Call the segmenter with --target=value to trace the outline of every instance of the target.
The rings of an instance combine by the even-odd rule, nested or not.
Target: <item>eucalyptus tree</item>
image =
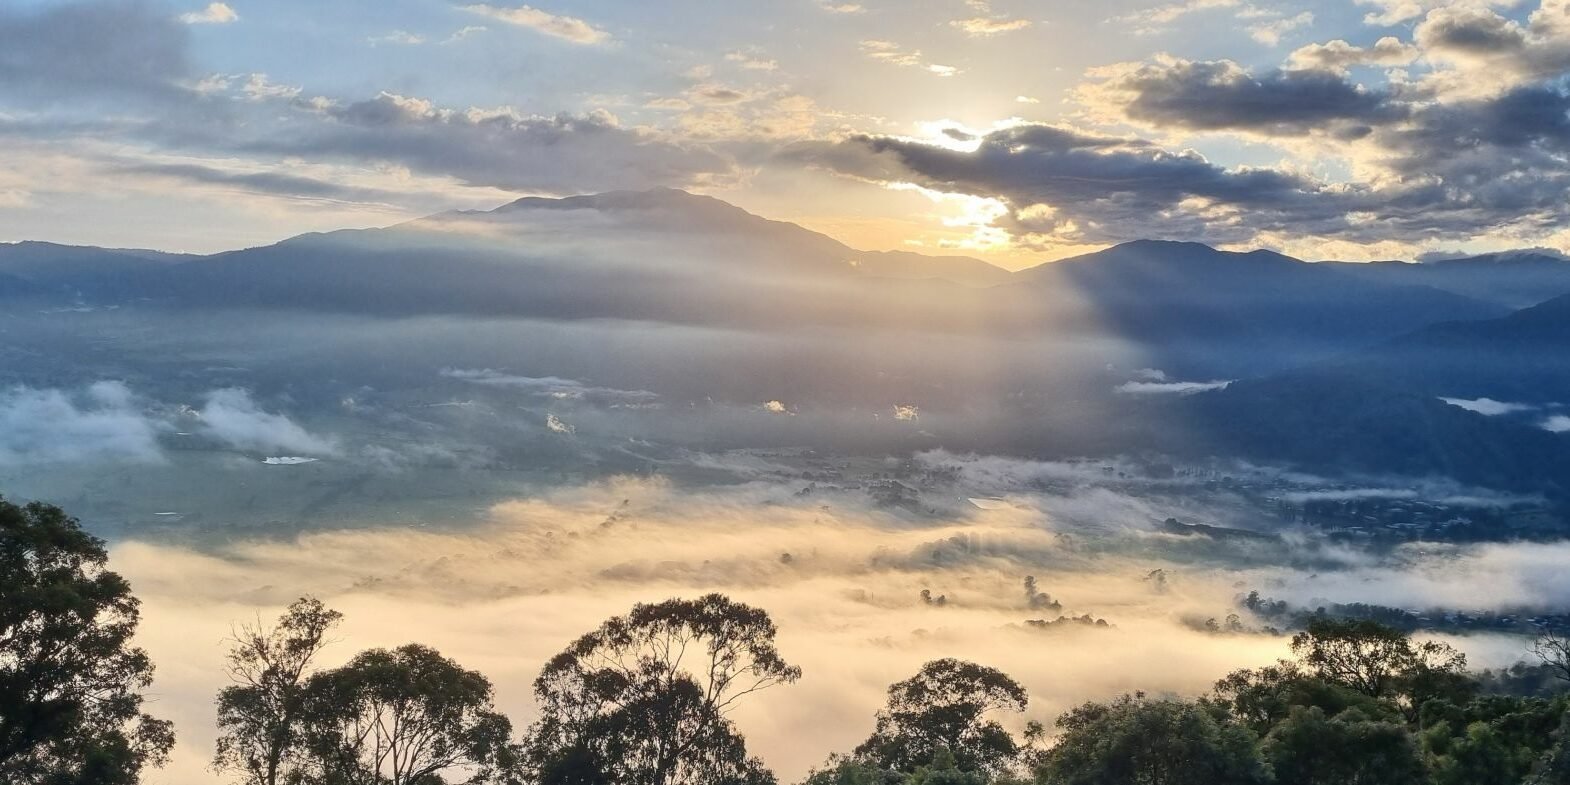
[[[139,624],[139,604],[125,578],[107,569],[108,555],[105,545],[57,507],[39,503],[18,506],[0,499],[0,781],[9,785],[127,785],[138,782],[145,767],[162,765],[174,743],[172,725],[143,713],[144,691],[152,682],[154,667],[145,651],[130,644]]]
[[[1025,689],[1006,674],[994,668],[955,659],[942,659],[926,663],[916,675],[889,687],[887,706],[878,713],[873,734],[855,750],[856,757],[889,769],[910,773],[942,756],[951,756],[955,768],[962,771],[999,774],[1019,756],[1020,748],[1014,737],[991,716],[1002,711],[1022,712],[1029,700]]]
[[[409,644],[397,648],[365,650],[341,667],[312,675],[306,684],[300,731],[303,765],[297,781],[314,785],[438,785],[442,783],[486,783],[511,781],[517,773],[517,747],[510,741],[511,723],[494,708],[492,684],[480,673],[465,669],[428,646]]]
[[[635,606],[628,614],[607,619],[599,628],[581,637],[548,662],[533,686],[542,713],[525,742],[534,774],[541,783],[593,783],[609,785],[741,785],[774,782],[773,775],[748,753],[744,739],[727,715],[741,700],[764,689],[798,680],[801,670],[785,661],[775,646],[776,628],[766,612],[712,593],[694,600],[678,599]]]
[[[343,614],[327,608],[315,598],[302,598],[291,604],[277,623],[270,628],[259,622],[239,627],[233,636],[226,671],[233,684],[221,690],[217,698],[217,722],[220,732],[214,759],[215,770],[236,774],[245,785],[277,785],[295,780],[302,766],[302,728],[306,682],[315,658],[327,644],[330,631],[340,623]]]

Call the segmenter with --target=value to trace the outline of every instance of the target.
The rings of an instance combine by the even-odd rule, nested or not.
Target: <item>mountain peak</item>
[[[1224,251],[1203,243],[1188,241],[1141,239],[1118,244],[1102,250],[1066,259],[1033,269],[1045,270],[1064,263],[1079,265],[1133,264],[1143,267],[1181,267],[1190,269],[1195,267],[1228,269],[1237,264],[1303,265],[1302,261],[1270,250],[1260,249],[1244,252]]]
[[[523,197],[488,212],[504,213],[522,210],[573,210],[583,209],[603,211],[666,210],[717,215],[756,217],[741,208],[714,197],[696,194],[678,188],[658,187],[645,190],[621,190],[556,198],[548,197]]]

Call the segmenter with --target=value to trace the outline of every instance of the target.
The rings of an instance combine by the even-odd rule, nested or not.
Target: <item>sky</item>
[[[0,238],[208,253],[273,242],[303,232],[390,224],[443,210],[491,208],[524,195],[560,195],[669,186],[714,195],[766,216],[800,223],[863,249],[973,255],[1014,269],[1138,238],[1193,240],[1231,248],[1267,247],[1309,259],[1369,260],[1526,247],[1570,248],[1570,0],[1323,0],[1052,0],[773,0],[633,2],[602,0],[430,0],[0,1]]]

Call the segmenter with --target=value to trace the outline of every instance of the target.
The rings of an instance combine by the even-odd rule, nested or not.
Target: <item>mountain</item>
[[[1476,486],[1530,493],[1544,493],[1562,500],[1570,493],[1570,435],[1552,433],[1525,423],[1490,417],[1444,403],[1432,396],[1392,388],[1361,378],[1316,369],[1233,383],[1224,389],[1195,395],[1181,402],[1177,413],[1167,413],[1181,427],[1166,434],[1173,452],[1239,456],[1262,462],[1285,462],[1313,472],[1450,478]]]
[[[1498,319],[1439,323],[1353,353],[1328,364],[1325,372],[1371,379],[1386,387],[1435,396],[1472,399],[1486,397],[1501,401],[1541,404],[1570,403],[1570,300],[1570,295],[1563,295]]]
[[[1570,433],[1550,433],[1542,425],[1570,396],[1570,294],[1497,319],[1438,323],[1323,363],[1230,384],[1224,389],[1196,394],[1159,413],[1160,424],[1150,426],[1173,451],[1239,455],[1260,461],[1289,462],[1309,470],[1444,476],[1481,486],[1570,497]],[[1490,398],[1508,404],[1497,413],[1481,413],[1441,400]]]
[[[770,331],[816,327],[926,334],[945,333],[1078,344],[1079,366],[1136,363],[1188,378],[1246,377],[1313,362],[1444,320],[1495,318],[1507,309],[1432,288],[1371,281],[1266,251],[1232,254],[1194,243],[1136,242],[1014,274],[975,259],[859,250],[797,225],[763,218],[714,198],[668,189],[555,198],[527,197],[488,211],[450,211],[385,228],[305,234],[275,244],[194,258],[139,252],[35,245],[6,247],[15,275],[72,299],[102,304],[138,303],[183,308],[249,307],[392,316],[434,314],[571,320],[612,319]]]
[[[42,292],[39,286],[23,278],[0,273],[0,298],[30,298],[39,296]]]
[[[1344,273],[1371,281],[1393,284],[1420,284],[1517,309],[1534,305],[1556,296],[1570,293],[1570,258],[1544,253],[1518,251],[1417,263],[1390,261],[1366,263],[1324,262]]]
[[[1019,276],[1037,289],[1076,293],[1085,307],[1114,332],[1142,344],[1168,347],[1158,361],[1166,371],[1190,372],[1202,369],[1245,375],[1307,363],[1443,320],[1493,318],[1508,312],[1504,307],[1426,286],[1369,281],[1325,265],[1311,264],[1270,251],[1225,252],[1197,243],[1138,241],[1024,271]]]
[[[63,245],[36,241],[0,244],[0,274],[27,282],[27,296],[51,296],[69,298],[115,299],[121,287],[127,286],[152,269],[200,258],[196,256],[135,249],[112,249]],[[9,290],[0,288],[0,295]]]
[[[528,239],[532,244],[550,243],[587,230],[611,230],[624,241],[635,237],[656,246],[701,237],[705,244],[693,255],[703,258],[702,250],[730,249],[738,254],[726,264],[777,265],[798,273],[808,270],[832,274],[848,273],[898,279],[940,279],[971,286],[992,286],[1010,280],[1010,272],[978,259],[955,256],[928,256],[906,252],[871,252],[857,250],[829,237],[795,224],[761,217],[718,199],[666,187],[643,191],[621,191],[561,198],[526,197],[489,211],[457,211],[406,224],[405,229],[435,227],[445,231],[472,230],[479,226]],[[643,263],[669,261],[670,257],[655,257]]]

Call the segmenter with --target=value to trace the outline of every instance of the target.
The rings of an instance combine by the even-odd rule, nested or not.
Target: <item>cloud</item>
[[[1443,608],[1470,611],[1547,611],[1570,603],[1570,574],[1562,569],[1562,560],[1570,556],[1570,542],[1450,546],[1433,543],[1414,544],[1399,550],[1397,564],[1381,563],[1350,570],[1329,581],[1319,581],[1306,574],[1292,573],[1281,575],[1282,595],[1300,601],[1357,602],[1376,596],[1378,604],[1420,610]]]
[[[467,25],[455,31],[440,43],[445,44],[450,44],[458,42],[476,34],[488,31],[487,27],[480,25]]]
[[[180,16],[180,21],[186,24],[227,24],[237,21],[239,17],[232,7],[222,2],[212,2],[200,11],[185,13]]]
[[[818,0],[817,5],[823,10],[836,14],[840,14],[853,15],[865,13],[866,10],[864,6],[858,3],[840,2],[833,2],[829,0]]]
[[[174,782],[206,782],[212,741],[211,697],[223,684],[221,642],[235,618],[270,617],[297,594],[313,594],[348,616],[322,665],[337,664],[361,648],[421,640],[496,681],[499,707],[521,728],[535,717],[529,685],[545,661],[582,632],[637,602],[718,591],[767,610],[779,627],[782,654],[806,672],[800,684],[756,695],[733,714],[754,752],[791,782],[832,751],[848,749],[865,736],[889,685],[937,656],[967,657],[1005,670],[1032,690],[1032,713],[1008,721],[1046,720],[1083,700],[1114,694],[1136,680],[1145,689],[1196,694],[1233,668],[1270,661],[1285,649],[1281,638],[1223,639],[1184,629],[1177,617],[1228,607],[1233,588],[1220,576],[1174,569],[1169,593],[1157,596],[1140,578],[1152,567],[1115,558],[1090,559],[1059,543],[1052,521],[1026,504],[917,523],[857,505],[794,497],[795,487],[756,482],[712,491],[680,489],[665,481],[619,478],[587,486],[560,488],[493,507],[481,526],[328,530],[272,540],[229,541],[203,550],[136,539],[115,544],[112,566],[130,580],[144,605],[139,640],[159,664],[160,714],[182,724],[181,744],[164,776]],[[1037,617],[1020,589],[1027,574],[1070,611],[1109,617],[1117,629],[1032,632],[1022,622]],[[941,610],[920,602],[923,587],[950,597]]]
[[[279,451],[309,455],[336,455],[339,449],[333,440],[313,435],[285,415],[263,411],[245,389],[227,388],[209,392],[203,406],[195,413],[200,417],[202,434],[236,449],[265,452]]]
[[[240,142],[249,152],[323,159],[395,164],[423,174],[450,176],[469,184],[525,191],[560,193],[688,185],[702,178],[730,173],[733,161],[707,148],[682,142],[647,129],[622,127],[616,117],[603,111],[549,116],[525,115],[509,108],[456,110],[439,107],[427,100],[384,92],[372,99],[345,104],[294,102],[291,127],[285,132]]]
[[[440,372],[443,377],[494,388],[516,389],[532,395],[557,400],[579,400],[604,406],[638,406],[655,404],[659,398],[658,394],[645,390],[628,390],[591,385],[577,380],[551,376],[533,377],[510,374],[490,369],[445,369]]]
[[[950,25],[964,32],[971,37],[990,37],[1005,33],[1022,30],[1031,26],[1032,22],[1024,19],[975,17],[971,18],[951,21]]]
[[[1079,703],[1137,689],[1193,696],[1235,668],[1265,665],[1288,651],[1286,637],[1209,635],[1187,628],[1185,619],[1225,615],[1250,586],[1307,607],[1330,601],[1466,609],[1562,607],[1570,598],[1566,543],[1451,547],[1427,543],[1385,555],[1335,550],[1310,558],[1307,545],[1250,556],[1225,541],[1158,535],[1152,525],[1171,515],[1215,521],[1205,511],[1175,512],[1149,494],[1083,486],[1104,474],[1101,465],[1049,464],[992,457],[926,454],[921,467],[955,468],[986,509],[961,501],[939,514],[907,516],[838,494],[797,496],[805,481],[757,481],[712,488],[685,488],[659,478],[627,478],[555,488],[492,506],[478,526],[433,520],[428,526],[331,528],[268,539],[229,539],[202,547],[130,538],[115,542],[110,560],[144,602],[139,640],[159,664],[160,714],[181,723],[181,741],[166,779],[205,783],[213,736],[211,699],[224,682],[221,643],[235,619],[268,618],[301,593],[315,595],[348,616],[322,663],[330,668],[362,648],[420,640],[495,680],[499,705],[520,728],[535,718],[529,685],[549,657],[601,620],[641,602],[718,591],[766,610],[779,627],[781,653],[805,671],[798,685],[758,694],[734,714],[750,746],[785,782],[864,738],[889,685],[935,657],[958,656],[1001,668],[1030,689],[1031,709],[1010,723],[1046,722]],[[1020,589],[1027,574],[1070,614],[1090,613],[1113,623],[1111,629],[1034,631],[1023,622],[1039,616]],[[1168,576],[1164,593],[1141,579],[1155,568]],[[941,609],[920,602],[923,588],[949,597]],[[1483,642],[1468,638],[1458,643],[1471,653]]]
[[[1525,25],[1476,6],[1438,8],[1427,14],[1410,44],[1389,36],[1365,48],[1338,41],[1298,48],[1283,68],[1249,68],[1229,60],[1193,61],[1166,56],[1097,68],[1075,93],[1090,120],[1110,125],[1133,124],[1169,141],[1162,144],[1124,138],[1094,146],[1103,161],[1171,170],[1163,187],[1137,178],[1120,184],[1091,172],[1080,188],[1040,176],[1044,167],[1073,173],[1072,160],[1088,158],[1078,150],[1042,156],[1035,147],[984,148],[968,158],[975,171],[934,173],[928,155],[914,156],[906,143],[875,146],[898,149],[904,167],[917,169],[913,182],[940,191],[1006,198],[1014,209],[1002,226],[1027,246],[1044,237],[1056,243],[1155,235],[1226,242],[1309,236],[1363,244],[1417,244],[1498,234],[1520,239],[1542,236],[1570,218],[1570,92],[1557,77],[1570,69],[1570,27],[1549,2],[1531,13]],[[1298,162],[1223,171],[1177,143],[1204,134],[1270,142],[1287,151],[1348,168],[1351,173],[1319,179]],[[1158,209],[1161,226],[1139,233],[1109,229],[1135,217],[1109,208],[1119,199]],[[1363,66],[1408,64],[1421,59],[1438,65],[1415,80],[1406,75],[1355,81],[1350,70]],[[990,169],[989,159],[1007,157],[1039,177],[1034,188]],[[883,166],[891,179],[899,180],[898,167]],[[846,172],[882,182],[882,174]],[[1250,193],[1226,193],[1247,181]],[[1092,132],[1073,130],[1074,137],[1091,138]]]
[[[191,73],[186,51],[188,29],[173,18],[155,14],[143,3],[103,2],[48,4],[28,9],[11,3],[0,7],[0,85],[52,104],[74,94],[124,102],[128,99],[153,100],[163,104],[184,97],[186,92],[176,83]]]
[[[1461,94],[1482,95],[1510,89],[1541,80],[1554,80],[1570,68],[1570,11],[1561,0],[1542,0],[1524,24],[1501,15],[1484,4],[1445,5],[1428,12],[1414,30],[1413,38],[1428,60],[1448,68],[1436,69],[1425,81],[1438,89]]]
[[[1305,11],[1294,16],[1281,18],[1253,24],[1248,27],[1249,34],[1255,41],[1268,46],[1275,46],[1279,44],[1283,35],[1289,32],[1312,25],[1316,16],[1311,12]]]
[[[1454,4],[1454,0],[1355,0],[1360,5],[1374,6],[1376,10],[1370,12],[1362,19],[1367,24],[1377,26],[1392,26],[1419,18],[1436,9],[1443,9]],[[1466,0],[1460,5],[1485,6],[1491,5],[1504,6],[1513,5],[1518,0]]]
[[[1368,47],[1355,46],[1340,38],[1321,44],[1308,44],[1294,51],[1288,58],[1289,65],[1295,69],[1316,69],[1342,73],[1353,67],[1374,66],[1399,66],[1411,64],[1421,53],[1419,48],[1387,35]]]
[[[1225,169],[1193,151],[1170,151],[1144,141],[1096,134],[1048,124],[1022,124],[988,132],[970,152],[891,136],[855,136],[835,144],[801,144],[786,149],[784,156],[856,178],[885,183],[912,183],[938,191],[1004,199],[1012,210],[1006,227],[1022,242],[1039,235],[1083,242],[1121,241],[1153,236],[1223,242],[1250,237],[1263,227],[1288,228],[1296,232],[1333,232],[1342,227],[1350,193],[1328,189],[1302,175],[1266,169]]]
[[[1461,489],[1430,486],[1426,487],[1384,488],[1343,488],[1287,492],[1280,497],[1285,501],[1299,505],[1317,502],[1338,502],[1382,499],[1387,500],[1418,500],[1450,506],[1489,509],[1499,509],[1540,500],[1492,492],[1481,489]]]
[[[103,461],[160,462],[163,458],[157,439],[163,424],[146,413],[123,382],[102,381],[76,391],[15,387],[0,392],[0,466],[28,466],[46,464]]]
[[[552,432],[565,435],[571,435],[576,432],[576,428],[564,421],[555,414],[548,414],[546,418],[546,428]]]
[[[532,29],[546,35],[582,45],[591,45],[604,43],[610,40],[610,34],[581,19],[568,16],[554,14],[525,5],[514,8],[500,7],[487,4],[464,5],[466,10],[511,24]]]
[[[958,68],[952,66],[930,63],[924,59],[920,50],[908,50],[893,41],[878,39],[865,39],[860,42],[860,48],[864,56],[872,60],[904,67],[917,68],[943,77],[952,76],[960,72]]]
[[[1269,136],[1303,136],[1319,132],[1350,139],[1369,134],[1370,124],[1403,117],[1407,111],[1386,94],[1352,83],[1341,74],[1323,70],[1270,70],[1258,75],[1232,61],[1201,62],[1163,59],[1154,62],[1125,64],[1098,69],[1092,74],[1102,80],[1081,90],[1081,98],[1093,106],[1109,109],[1114,114],[1160,129],[1178,128],[1199,131],[1228,130],[1254,132]]]
[[[1497,416],[1535,410],[1536,406],[1528,404],[1503,402],[1484,397],[1470,400],[1466,399],[1440,397],[1443,402],[1474,412],[1488,416]]]
[[[1201,382],[1129,381],[1116,386],[1114,390],[1119,393],[1140,395],[1161,394],[1178,394],[1183,395],[1214,390],[1223,389],[1232,382],[1224,380],[1217,381]]]
[[[791,414],[787,407],[780,401],[776,400],[772,400],[765,402],[762,406],[763,410],[775,414]]]
[[[1150,34],[1188,15],[1211,10],[1233,8],[1242,5],[1242,0],[1185,0],[1185,2],[1173,3],[1142,10],[1107,21],[1133,25],[1137,34]]]
[[[1544,420],[1540,426],[1551,432],[1558,433],[1565,433],[1570,432],[1570,416],[1562,415],[1553,415]]]
[[[742,51],[731,51],[724,56],[726,60],[735,63],[740,67],[747,70],[766,71],[776,71],[779,67],[777,61]]]
[[[388,203],[408,194],[391,190],[350,185],[341,182],[274,171],[234,171],[196,163],[158,163],[141,162],[112,165],[107,171],[117,174],[150,176],[191,183],[228,187],[249,192],[267,194],[291,198],[324,199],[366,203]]]
[[[1040,100],[1036,98],[1023,95],[1019,95],[1015,97],[1015,103],[1028,104],[1039,104]]]
[[[371,37],[367,40],[373,45],[384,43],[406,45],[416,45],[423,44],[426,40],[424,36],[401,30],[395,30],[384,35]]]

